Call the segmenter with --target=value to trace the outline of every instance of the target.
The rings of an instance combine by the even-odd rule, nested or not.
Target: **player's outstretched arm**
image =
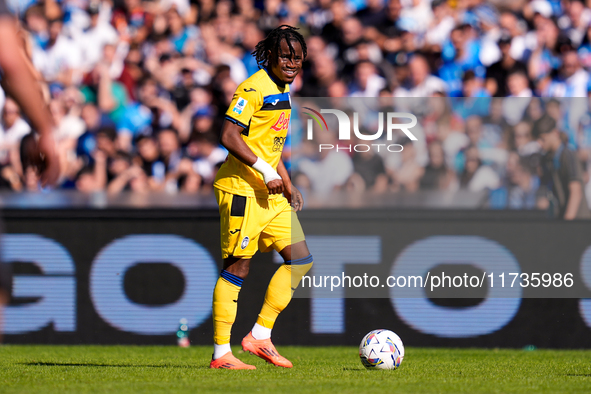
[[[284,190],[283,192],[288,201],[296,212],[302,210],[304,203],[303,197],[299,191],[295,187],[291,182],[289,174],[282,160],[280,160],[277,170],[283,181],[284,186]]]
[[[4,15],[0,17],[0,67],[3,73],[2,85],[9,95],[13,97],[29,120],[32,126],[40,135],[39,146],[40,152],[44,157],[45,167],[40,179],[44,185],[56,183],[59,174],[59,162],[52,133],[54,128],[53,119],[46,104],[43,99],[41,90],[38,85],[27,64],[28,60],[24,56],[23,52],[19,46],[16,24],[12,17]]]
[[[229,121],[225,121],[222,128],[221,139],[221,144],[234,156],[244,163],[252,167],[263,175],[269,194],[281,194],[284,190],[284,183],[279,174],[267,163],[256,156],[244,141],[241,136],[243,128]]]

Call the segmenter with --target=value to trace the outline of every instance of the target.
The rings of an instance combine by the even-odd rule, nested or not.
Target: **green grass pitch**
[[[195,346],[187,349],[172,347],[142,346],[30,346],[0,345],[0,393],[153,393],[234,393],[266,392],[271,393],[512,393],[587,393],[591,391],[591,351],[464,349],[407,348],[405,358],[400,368],[394,371],[368,371],[361,365],[355,347],[279,347],[280,352],[294,362],[294,369],[283,369],[272,366],[249,354],[236,353],[242,360],[257,366],[257,371],[209,370],[208,365],[212,348]]]

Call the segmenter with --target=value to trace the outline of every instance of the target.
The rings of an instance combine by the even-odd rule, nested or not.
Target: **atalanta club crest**
[[[249,237],[247,236],[245,237],[244,237],[241,243],[241,249],[244,249],[248,246],[249,242]]]

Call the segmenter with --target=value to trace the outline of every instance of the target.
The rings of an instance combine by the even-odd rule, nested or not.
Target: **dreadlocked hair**
[[[265,39],[259,42],[252,53],[256,60],[260,68],[269,66],[274,62],[276,62],[280,51],[280,46],[282,41],[285,40],[289,48],[291,54],[294,55],[295,51],[291,42],[299,42],[302,48],[303,54],[303,58],[305,59],[307,55],[307,47],[303,36],[297,31],[299,29],[288,25],[281,25],[270,32]]]

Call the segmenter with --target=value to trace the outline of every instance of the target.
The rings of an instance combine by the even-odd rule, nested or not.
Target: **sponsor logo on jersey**
[[[283,111],[275,123],[271,128],[273,130],[278,131],[285,130],[288,128],[290,119],[290,115],[285,115],[287,114]]]
[[[272,150],[274,152],[278,152],[282,151],[282,148],[285,142],[286,137],[274,137],[274,142]]]

